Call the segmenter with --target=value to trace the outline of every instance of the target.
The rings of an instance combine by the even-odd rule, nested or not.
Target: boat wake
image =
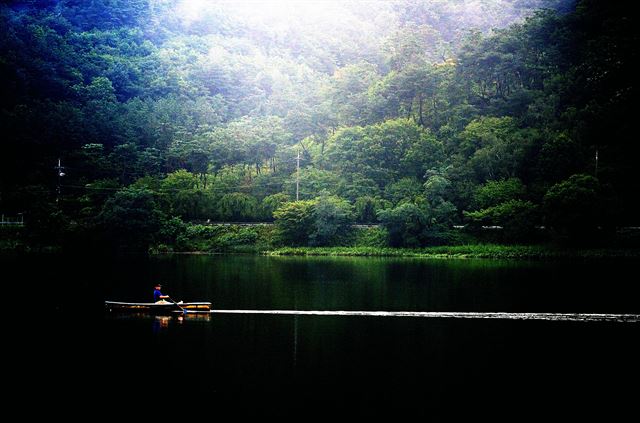
[[[500,312],[423,312],[401,311],[329,311],[285,310],[211,310],[211,313],[228,314],[259,314],[282,315],[303,315],[326,316],[360,316],[383,317],[411,317],[434,318],[479,319],[529,320],[560,321],[603,322],[640,322],[640,314],[619,314],[597,313],[522,313]]]

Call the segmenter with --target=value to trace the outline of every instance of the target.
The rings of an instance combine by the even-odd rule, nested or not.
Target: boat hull
[[[142,312],[156,314],[170,314],[178,312],[199,313],[207,313],[211,311],[211,302],[195,302],[181,303],[177,304],[168,302],[146,303],[119,302],[113,301],[105,301],[105,307],[108,311],[115,312]]]

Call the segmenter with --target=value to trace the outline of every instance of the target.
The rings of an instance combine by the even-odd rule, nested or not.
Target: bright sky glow
[[[286,21],[298,16],[312,17],[319,18],[335,12],[344,1],[330,0],[240,0],[233,1],[225,0],[182,0],[177,6],[176,11],[185,21],[190,22],[199,21],[209,12],[219,8],[235,10],[240,15],[250,19],[260,19],[266,21],[279,22]]]
[[[176,12],[185,20],[190,22],[198,20],[199,15],[203,13],[207,7],[209,2],[205,0],[182,0],[176,8]]]

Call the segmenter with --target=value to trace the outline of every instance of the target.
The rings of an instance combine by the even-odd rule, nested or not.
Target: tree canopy
[[[638,146],[632,115],[636,87],[637,15],[621,3],[590,0],[460,0],[401,0],[390,2],[279,2],[135,0],[61,1],[7,1],[0,5],[0,126],[4,161],[0,169],[0,210],[7,215],[22,213],[33,231],[41,230],[43,210],[54,211],[64,225],[92,232],[110,226],[125,234],[141,229],[131,243],[153,242],[162,225],[173,220],[276,221],[291,242],[330,245],[350,223],[376,223],[388,228],[393,245],[424,245],[455,225],[512,227],[514,239],[526,239],[534,227],[550,226],[564,235],[576,233],[581,224],[593,227],[637,226],[638,205],[635,169]],[[607,204],[616,204],[616,213],[600,213],[605,196]],[[55,169],[60,158],[64,171]]]

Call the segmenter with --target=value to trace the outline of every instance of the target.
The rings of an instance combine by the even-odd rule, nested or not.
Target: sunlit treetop
[[[332,17],[336,18],[355,2],[332,0],[241,0],[237,1],[221,0],[181,0],[175,10],[185,21],[199,21],[206,18],[207,14],[222,8],[231,14],[247,20],[257,20],[279,25],[285,25],[293,19],[324,19]],[[368,2],[372,4],[381,2]]]

